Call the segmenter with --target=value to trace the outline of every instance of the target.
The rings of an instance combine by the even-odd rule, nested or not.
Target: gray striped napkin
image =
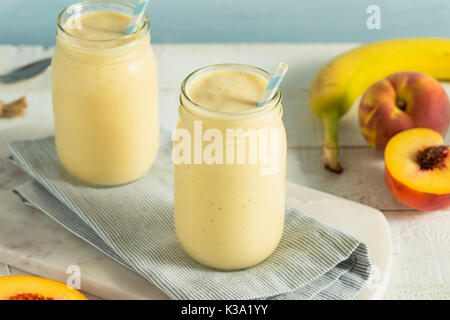
[[[138,273],[174,299],[351,299],[355,297],[369,277],[370,264],[366,245],[353,237],[323,224],[292,208],[287,208],[285,230],[279,246],[269,258],[257,266],[245,270],[226,272],[215,270],[196,263],[183,250],[176,238],[173,219],[173,178],[170,134],[162,131],[160,151],[156,163],[146,176],[136,182],[124,186],[107,188],[92,188],[71,178],[62,168],[57,157],[52,137],[31,141],[21,141],[10,144],[11,160],[28,174],[33,180],[18,187],[14,190],[26,204],[38,209],[75,234],[117,261]]]

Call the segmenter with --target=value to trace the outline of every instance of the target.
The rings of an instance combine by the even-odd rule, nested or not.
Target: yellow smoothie
[[[204,138],[210,128],[222,134],[224,143],[223,152],[225,160],[212,163],[206,159],[196,163],[193,155],[191,163],[175,163],[175,227],[180,242],[187,253],[200,263],[220,269],[230,270],[246,268],[257,264],[265,259],[274,251],[280,240],[284,225],[286,150],[286,136],[281,117],[282,113],[281,98],[279,94],[272,101],[262,108],[255,107],[269,81],[269,75],[261,70],[250,66],[234,65],[221,65],[204,68],[191,75],[184,83],[181,96],[180,117],[177,130],[187,130],[194,139],[200,120]],[[229,146],[225,146],[226,135],[229,130],[273,130],[279,133],[271,151],[278,157],[278,166],[268,174],[262,174],[268,165],[259,159],[255,162],[250,161],[252,147],[250,138],[246,138],[244,148],[245,162],[238,163],[238,149],[237,138],[233,150],[236,162],[230,162],[225,155]],[[202,150],[206,152],[210,141],[204,141]],[[193,153],[196,148],[191,140]]]
[[[157,67],[153,51],[150,45],[149,25],[146,20],[137,32],[130,36],[123,35],[134,7],[121,1],[93,1],[75,5],[77,9],[67,10],[61,14],[58,22],[57,39],[57,47],[52,62],[52,81],[56,148],[60,160],[65,169],[75,178],[94,185],[118,185],[133,181],[144,175],[152,165],[157,155],[159,141]],[[95,11],[93,5],[103,3],[104,11]],[[108,10],[110,3],[115,5]]]
[[[189,86],[188,91],[188,96],[193,102],[202,107],[210,110],[222,112],[237,112],[255,109],[267,85],[267,81],[259,76],[245,71],[237,70],[229,70],[225,69],[216,71],[203,75]]]

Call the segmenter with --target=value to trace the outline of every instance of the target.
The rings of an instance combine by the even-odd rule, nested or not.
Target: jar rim
[[[134,12],[136,5],[130,2],[125,1],[121,0],[86,0],[68,6],[60,12],[57,18],[57,30],[63,33],[64,35],[69,37],[69,38],[88,43],[107,43],[122,40],[131,39],[141,32],[143,36],[148,33],[150,29],[150,25],[146,13],[144,16],[144,20],[142,25],[139,29],[132,33],[128,34],[124,33],[122,37],[113,39],[103,39],[99,40],[95,39],[88,39],[74,35],[67,31],[62,24],[62,18],[64,14],[69,12],[72,10],[77,11],[75,10],[85,6],[98,4],[115,5],[131,8]],[[123,46],[127,45],[129,43],[125,43]]]
[[[215,118],[234,119],[251,117],[269,112],[279,105],[281,101],[281,92],[279,87],[273,97],[273,98],[266,102],[264,106],[248,110],[235,112],[229,112],[209,109],[194,102],[189,96],[187,92],[189,81],[203,73],[211,72],[217,70],[225,69],[232,70],[237,70],[250,72],[265,79],[269,82],[271,77],[268,72],[258,67],[246,64],[230,63],[223,63],[221,64],[216,64],[205,66],[194,71],[187,76],[181,84],[180,105],[186,108],[185,104],[187,103],[189,108],[198,113],[207,116]]]

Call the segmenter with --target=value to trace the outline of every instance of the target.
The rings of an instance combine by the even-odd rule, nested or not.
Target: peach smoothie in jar
[[[157,64],[150,43],[150,25],[145,17],[136,32],[129,35],[124,34],[135,6],[129,2],[116,0],[95,0],[82,2],[69,7],[60,14],[57,25],[56,49],[51,67],[56,150],[63,167],[74,177],[89,184],[104,186],[119,185],[133,181],[143,176],[150,168],[155,160],[159,145],[158,90]]]
[[[175,193],[175,225],[178,238],[185,251],[197,261],[205,265],[224,270],[242,269],[255,265],[267,258],[277,247],[283,231],[285,207],[286,137],[282,119],[281,95],[278,89],[274,98],[260,108],[256,106],[270,79],[270,74],[253,66],[234,64],[224,64],[205,67],[194,72],[186,78],[182,85],[179,112],[180,119],[175,132],[173,153]],[[183,145],[191,147],[189,151],[182,149]]]

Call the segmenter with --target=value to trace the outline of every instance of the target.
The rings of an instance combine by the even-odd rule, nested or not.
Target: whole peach
[[[450,104],[446,93],[440,83],[429,75],[417,72],[399,72],[391,75],[384,79],[373,84],[364,94],[359,105],[359,120],[361,131],[369,145],[382,151],[390,139],[399,132],[413,128],[430,128],[445,136],[450,122]]]

